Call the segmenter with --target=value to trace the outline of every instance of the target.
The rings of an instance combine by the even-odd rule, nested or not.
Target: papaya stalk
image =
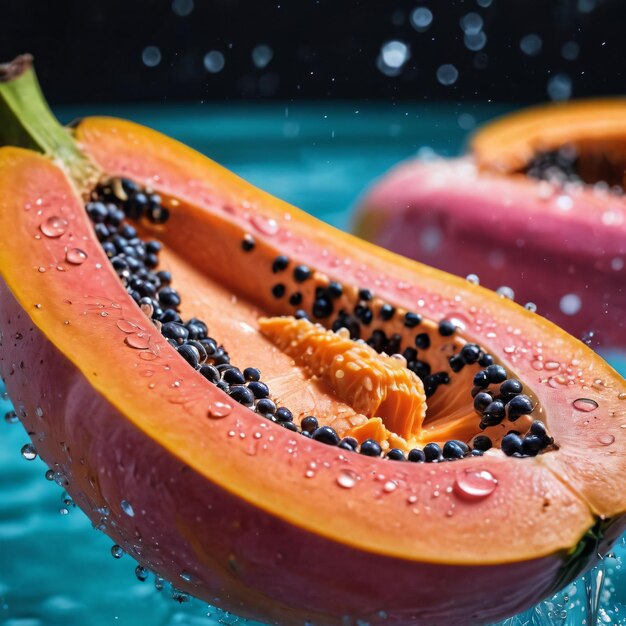
[[[22,54],[9,63],[0,64],[0,145],[20,146],[41,152],[54,159],[69,173],[81,192],[85,192],[93,187],[101,175],[96,165],[78,148],[70,130],[60,125],[52,113],[43,96],[33,68],[33,57],[29,54]]]

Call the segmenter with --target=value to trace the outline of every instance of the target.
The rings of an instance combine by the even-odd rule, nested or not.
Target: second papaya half
[[[426,162],[415,160],[401,164],[384,177],[363,197],[355,223],[357,233],[387,248],[461,276],[477,275],[481,283],[494,290],[501,286],[511,287],[518,302],[535,304],[539,312],[593,346],[626,348],[626,100],[614,99],[549,105],[512,114],[479,130],[471,142],[469,154],[463,158]]]

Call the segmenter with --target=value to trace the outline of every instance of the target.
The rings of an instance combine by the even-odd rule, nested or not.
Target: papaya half
[[[574,335],[602,348],[626,348],[626,201],[623,196],[626,176],[626,99],[611,99],[552,104],[523,110],[486,125],[473,136],[468,155],[455,159],[441,159],[429,162],[412,160],[395,167],[366,193],[357,210],[354,232],[384,247],[461,276],[473,275],[489,288],[510,287],[518,300],[526,303]]]
[[[150,129],[115,118],[87,118],[67,130],[57,124],[42,98],[28,56],[0,69],[1,136],[16,145],[0,147],[0,370],[20,418],[44,462],[66,479],[68,492],[94,523],[142,565],[187,592],[240,615],[281,624],[483,624],[519,612],[567,583],[603,554],[625,528],[626,382],[594,352],[550,322],[481,287],[391,253],[336,230],[257,189],[198,153]]]

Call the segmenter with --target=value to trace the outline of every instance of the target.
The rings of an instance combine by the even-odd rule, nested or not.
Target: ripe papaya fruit
[[[469,154],[457,159],[428,161],[412,160],[395,167],[365,194],[356,213],[355,232],[384,247],[461,276],[473,275],[489,288],[510,287],[519,301],[526,303],[574,335],[602,348],[626,348],[626,205],[623,180],[626,174],[626,101],[617,99],[551,104],[508,115],[481,128],[471,140]]]
[[[59,127],[44,103],[28,57],[0,68],[1,138],[21,145],[0,147],[0,371],[24,425],[45,462],[66,477],[68,492],[94,523],[141,564],[187,592],[241,615],[273,623],[357,624],[482,624],[522,611],[572,579],[613,543],[625,526],[626,390],[624,380],[590,349],[548,321],[476,285],[393,254],[334,229],[263,192],[185,146],[147,128],[115,118],[87,118],[70,130]]]

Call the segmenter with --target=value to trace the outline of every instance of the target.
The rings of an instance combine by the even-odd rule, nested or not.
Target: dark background
[[[291,100],[296,99],[353,98],[375,100],[467,100],[524,102],[626,92],[623,68],[626,57],[626,2],[620,0],[387,0],[374,1],[306,0],[69,0],[1,0],[0,58],[6,60],[25,50],[34,53],[41,82],[52,103],[127,101],[203,101],[254,98]],[[388,68],[380,61],[381,47],[392,39],[407,44],[411,57],[399,68]],[[419,6],[432,11],[432,23],[420,33],[410,18]],[[454,64],[459,77],[452,85],[441,85],[436,72],[443,64]],[[204,66],[205,55],[213,50],[223,55],[224,68],[210,73]],[[272,58],[263,68],[253,62],[252,53],[258,45],[270,46]],[[522,52],[521,39],[531,34],[540,37],[541,49],[537,49],[537,39],[526,39],[526,46],[534,55]],[[214,54],[207,63],[215,70],[220,68],[220,56]],[[466,28],[473,32],[468,41],[460,22],[466,16]]]

